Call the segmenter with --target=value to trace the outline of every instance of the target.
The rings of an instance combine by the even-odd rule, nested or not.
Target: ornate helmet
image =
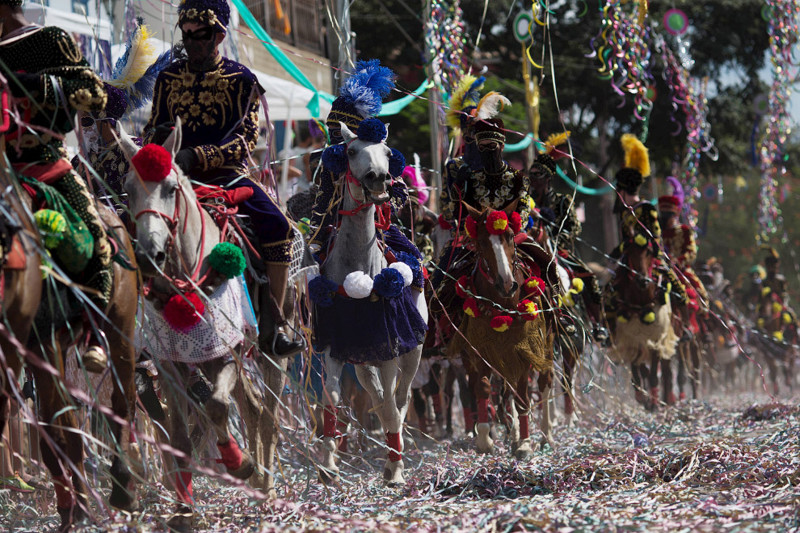
[[[536,170],[542,170],[552,176],[555,175],[557,168],[556,160],[560,158],[560,154],[555,154],[555,149],[566,142],[570,135],[570,130],[559,134],[551,134],[545,141],[544,146],[544,150],[538,152],[536,158],[531,167],[531,174]]]
[[[673,175],[666,178],[667,186],[667,194],[659,197],[658,202],[658,208],[660,212],[665,213],[680,214],[683,203],[684,195],[683,189],[679,181]]]
[[[395,74],[391,69],[381,66],[379,60],[358,61],[353,75],[345,82],[340,91],[340,96],[333,101],[331,109],[326,121],[331,137],[331,143],[341,142],[341,137],[333,138],[339,135],[340,122],[346,124],[351,130],[356,131],[361,122],[365,119],[376,116],[382,108],[382,101],[395,87]]]
[[[615,176],[617,183],[617,188],[630,194],[636,194],[644,179],[650,175],[650,167],[648,151],[644,144],[632,134],[624,134],[621,138],[621,143],[625,156],[624,167],[619,170]]]
[[[203,24],[214,28],[226,34],[230,18],[230,9],[227,0],[182,0],[178,8],[178,25],[179,27],[188,22]]]

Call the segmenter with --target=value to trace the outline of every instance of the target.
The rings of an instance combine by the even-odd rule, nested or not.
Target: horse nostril
[[[160,251],[155,254],[154,258],[154,263],[157,265],[161,265],[165,262],[166,258],[166,254],[164,251]]]

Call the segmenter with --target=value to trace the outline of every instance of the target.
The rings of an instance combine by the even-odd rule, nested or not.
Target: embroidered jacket
[[[263,91],[254,74],[243,65],[220,56],[214,69],[206,72],[190,72],[186,59],[175,61],[159,74],[154,89],[152,114],[144,130],[143,140],[146,145],[151,141],[156,126],[182,118],[182,148],[193,148],[198,156],[200,169],[193,177],[199,181],[208,182],[220,178],[233,178],[248,173],[248,154],[255,149],[258,136],[259,98]]]
[[[665,228],[663,231],[663,239],[665,248],[673,263],[682,269],[689,268],[693,265],[697,257],[697,249],[696,242],[693,230],[687,225],[681,225],[671,228]]]
[[[68,157],[61,140],[52,134],[64,134],[74,130],[73,118],[76,111],[99,112],[106,106],[106,94],[101,80],[92,70],[72,38],[62,29],[55,27],[44,27],[29,32],[16,40],[12,38],[0,43],[0,70],[11,84],[15,84],[15,73],[37,74],[37,80],[26,79],[24,83],[27,94],[19,107],[19,112],[32,127],[21,131],[12,123],[11,128],[6,135],[7,145],[6,153],[11,163],[32,163],[39,164],[54,163]]]
[[[455,227],[466,219],[466,215],[459,210],[461,200],[480,211],[487,208],[498,210],[502,209],[519,199],[516,210],[522,217],[523,227],[527,226],[529,216],[533,203],[529,195],[529,180],[526,175],[508,166],[500,175],[491,175],[482,170],[474,171],[461,157],[448,161],[445,167],[445,182],[441,196],[442,213],[447,221]]]

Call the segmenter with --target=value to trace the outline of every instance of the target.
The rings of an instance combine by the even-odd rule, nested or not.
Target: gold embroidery
[[[213,100],[213,96],[211,92],[207,91],[203,91],[199,94],[198,99],[199,103],[205,106],[209,106],[212,104]]]
[[[230,84],[228,80],[225,79],[221,79],[217,82],[216,86],[217,90],[222,91],[227,91],[228,88]]]
[[[189,111],[190,115],[194,117],[199,116],[201,110],[200,106],[196,104],[192,104],[189,109]]]
[[[216,124],[216,119],[210,116],[208,113],[204,112],[202,115],[203,124],[208,126]]]
[[[184,107],[187,107],[194,103],[194,97],[192,93],[188,91],[181,93],[179,100],[179,104]]]

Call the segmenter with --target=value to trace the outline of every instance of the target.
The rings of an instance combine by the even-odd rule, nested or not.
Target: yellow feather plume
[[[449,108],[446,114],[446,121],[448,126],[455,135],[460,129],[460,120],[463,109],[469,105],[475,105],[478,103],[470,100],[464,101],[471,87],[477,80],[475,76],[467,74],[461,78],[451,96],[448,104]]]
[[[645,178],[649,176],[651,171],[648,153],[647,149],[641,141],[632,134],[623,134],[621,138],[621,143],[625,156],[625,167],[637,170]]]
[[[141,25],[137,29],[135,34],[131,42],[130,56],[125,68],[121,74],[115,79],[108,82],[111,85],[120,89],[130,89],[145,73],[149,67],[156,59],[154,45],[148,40],[153,36],[145,25]]]
[[[565,143],[570,136],[571,132],[569,131],[565,131],[557,134],[552,134],[548,136],[544,143],[545,147],[545,153],[549,154],[556,148],[561,145]]]

